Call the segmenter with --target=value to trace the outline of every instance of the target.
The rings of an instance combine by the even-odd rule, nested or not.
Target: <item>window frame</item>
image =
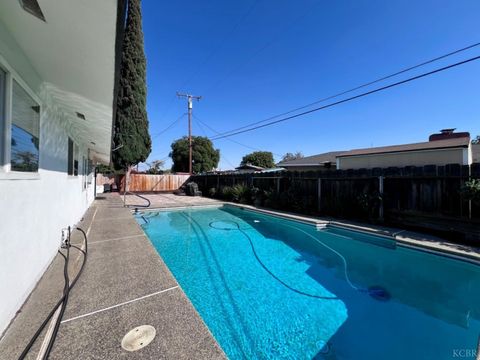
[[[77,143],[71,136],[67,136],[67,169],[66,173],[69,178],[78,178],[79,174],[79,163],[80,147]],[[72,147],[70,148],[70,143]],[[69,157],[71,153],[71,158]]]
[[[40,179],[39,171],[41,167],[41,143],[41,132],[43,103],[40,99],[31,89],[23,79],[8,63],[0,54],[0,69],[5,72],[4,116],[0,118],[0,134],[1,138],[0,143],[0,180],[5,179],[19,180],[24,179]],[[15,171],[11,170],[11,152],[12,124],[13,120],[12,116],[13,108],[13,83],[14,81],[38,104],[39,108],[39,164],[37,172],[29,172]]]

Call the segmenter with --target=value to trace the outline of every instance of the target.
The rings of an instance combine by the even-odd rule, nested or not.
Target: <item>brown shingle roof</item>
[[[377,154],[399,152],[403,152],[425,150],[443,149],[447,148],[468,147],[470,140],[467,136],[463,138],[458,138],[425,142],[391,146],[357,149],[345,152],[339,153],[338,157],[354,156],[363,155]]]

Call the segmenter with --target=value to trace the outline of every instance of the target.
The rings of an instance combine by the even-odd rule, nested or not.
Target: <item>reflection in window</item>
[[[6,72],[0,68],[0,167],[4,165],[5,157],[4,151],[5,147],[4,138],[5,140],[4,134],[5,129],[6,131],[5,124],[5,99],[6,77]]]
[[[73,163],[73,174],[74,176],[78,176],[79,172],[79,163],[78,159],[79,155],[79,148],[77,144],[74,144]]]
[[[13,81],[12,106],[11,148],[11,170],[15,171],[34,172],[38,171],[39,155],[39,136],[40,108],[38,104],[19,86],[17,82]]]
[[[78,176],[78,159],[79,149],[77,144],[75,144],[71,138],[68,138],[68,170],[67,168],[68,175],[74,176]]]

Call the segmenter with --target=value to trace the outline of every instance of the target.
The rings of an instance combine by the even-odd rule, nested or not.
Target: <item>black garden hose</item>
[[[252,252],[257,261],[266,272],[273,278],[285,287],[294,292],[304,296],[320,299],[327,300],[339,300],[338,297],[327,296],[323,296],[307,293],[292,287],[286,283],[278,277],[263,263],[261,259],[258,255],[252,240],[248,234],[242,229],[236,221],[230,220],[222,220],[222,222],[227,222],[235,225],[235,228],[228,228],[216,227],[214,224],[219,221],[213,221],[209,223],[210,227],[218,230],[231,231],[240,231],[249,242]]]
[[[84,240],[85,250],[70,244],[70,228],[69,231],[69,235],[67,247],[67,257],[62,252],[58,251],[65,260],[64,271],[64,275],[65,283],[63,295],[52,309],[30,340],[20,355],[18,360],[23,360],[27,355],[38,338],[57,310],[62,305],[62,309],[60,315],[57,319],[53,333],[48,345],[47,350],[44,356],[44,359],[48,359],[52,349],[66,306],[68,299],[69,292],[70,292],[77,282],[84,269],[85,264],[87,260],[88,244],[87,236],[84,230],[78,227],[74,228],[83,234]],[[73,247],[80,251],[83,255],[83,261],[78,273],[69,286],[68,268],[69,258],[69,247]]]

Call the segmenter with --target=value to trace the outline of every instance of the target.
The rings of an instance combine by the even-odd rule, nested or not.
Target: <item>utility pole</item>
[[[191,126],[192,104],[192,100],[194,99],[198,101],[203,97],[189,94],[187,94],[177,92],[177,96],[180,98],[187,98],[188,103],[188,127],[189,149],[189,173],[191,176],[193,172],[192,169],[192,141]]]

